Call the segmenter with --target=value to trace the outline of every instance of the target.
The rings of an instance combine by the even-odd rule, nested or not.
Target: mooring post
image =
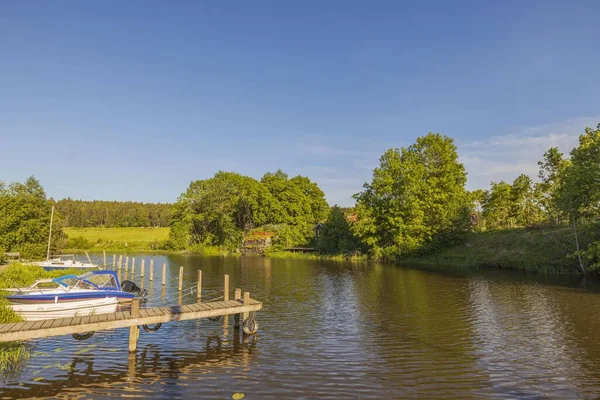
[[[202,270],[198,270],[197,273],[197,301],[200,302],[201,302],[202,289]]]
[[[229,299],[229,275],[225,274],[224,277],[224,297],[223,295],[224,301],[228,301]]]
[[[237,301],[241,300],[242,296],[241,292],[242,293],[240,288],[236,288],[235,291],[234,296],[234,300]],[[240,314],[235,314],[234,317],[234,328],[239,328],[240,326]]]
[[[118,273],[119,281],[123,280],[122,279],[122,255],[119,256],[118,265]]]
[[[165,286],[166,284],[166,263],[163,263],[162,266],[162,285]]]
[[[139,333],[139,328],[136,324],[130,327],[129,340],[129,352],[135,352],[137,348],[137,344]],[[131,318],[139,318],[139,299],[135,299],[132,301],[131,314]]]
[[[145,259],[142,259],[141,263],[141,267],[140,278],[142,278],[142,281],[145,276]]]
[[[113,271],[115,270],[116,260],[116,256],[117,255],[113,254],[112,261],[112,267]]]
[[[182,291],[183,287],[182,280],[183,282],[183,266],[181,266],[179,272],[178,290],[178,291]]]
[[[135,257],[132,258],[131,271],[131,275],[132,281],[135,275]]]
[[[149,279],[151,283],[153,281],[153,277],[154,261],[153,259],[150,260],[149,271]]]
[[[126,256],[125,263],[125,275],[126,279],[128,277],[129,269],[129,256]]]
[[[106,252],[107,251],[103,250],[103,266],[105,269],[107,265],[106,256]]]

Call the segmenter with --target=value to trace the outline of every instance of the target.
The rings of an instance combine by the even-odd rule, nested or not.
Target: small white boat
[[[74,255],[64,255],[48,259],[44,261],[27,263],[27,265],[34,265],[41,266],[44,270],[49,271],[61,269],[97,269],[99,266],[93,263],[86,263],[75,260]]]
[[[46,261],[23,263],[27,265],[32,265],[41,266],[44,270],[49,271],[63,269],[94,269],[99,268],[99,265],[92,263],[86,251],[86,254],[88,258],[88,263],[83,263],[76,260],[74,255],[62,255],[51,258],[50,254],[51,248],[52,226],[53,222],[54,206],[52,206],[48,241]]]
[[[80,316],[85,316],[94,314],[115,313],[118,303],[117,297],[107,297],[107,298],[55,303],[23,304],[13,304],[9,306],[26,321],[32,321]]]

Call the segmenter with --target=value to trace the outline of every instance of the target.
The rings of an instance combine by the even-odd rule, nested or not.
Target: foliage
[[[94,245],[94,243],[82,236],[76,236],[74,237],[69,237],[67,241],[66,247],[70,249],[80,249],[84,250],[91,249]]]
[[[305,243],[313,237],[315,225],[325,220],[329,211],[329,207],[325,199],[324,194],[317,184],[302,176],[297,176],[290,179],[283,171],[279,170],[274,173],[267,173],[262,177],[261,182],[272,195],[279,205],[273,217],[273,223],[288,225],[285,234],[288,247]]]
[[[30,177],[23,183],[13,183],[7,186],[3,184],[0,185],[0,247],[10,252],[20,252],[23,258],[41,258],[45,256],[50,225],[51,211],[51,204],[46,198],[46,194],[42,186],[34,177]],[[62,222],[59,215],[55,212],[53,224],[53,233],[51,247],[54,251],[59,250],[64,244],[65,240],[62,231]]]
[[[57,209],[64,219],[64,223],[66,227],[169,227],[171,220],[172,208],[172,204],[153,203],[106,201],[101,201],[97,200],[91,201],[75,200],[69,198],[60,200],[55,203]]]
[[[355,237],[346,218],[344,211],[339,206],[333,206],[327,219],[323,225],[317,244],[318,251],[323,254],[344,254],[360,250],[362,246],[359,239]]]
[[[574,211],[577,217],[597,217],[600,213],[600,123],[596,129],[586,128],[585,133],[579,137],[579,146],[571,151],[571,164],[566,170],[564,182],[559,190],[560,204],[563,212]]]
[[[544,159],[538,162],[540,169],[538,176],[541,180],[535,187],[536,196],[542,210],[545,214],[547,219],[556,223],[560,223],[560,221],[565,219],[564,211],[561,210],[561,206],[560,193],[565,183],[565,178],[566,172],[570,165],[570,160],[566,160],[556,147],[553,147],[544,153]]]
[[[364,191],[356,195],[358,220],[355,225],[354,231],[370,249],[374,256],[393,259],[399,255],[419,250],[443,232],[452,232],[466,228],[469,207],[467,193],[464,188],[466,177],[464,166],[458,162],[457,150],[451,138],[437,134],[429,133],[407,148],[390,149],[384,153],[380,160],[380,166],[373,171],[373,178],[371,182],[364,185]]]
[[[314,225],[327,216],[328,208],[323,192],[307,178],[298,176],[290,179],[281,170],[274,174],[266,174],[260,182],[252,178],[235,173],[222,171],[215,174],[212,179],[193,181],[186,192],[182,194],[175,205],[169,240],[174,248],[184,249],[199,244],[210,246],[224,246],[230,249],[235,249],[239,247],[245,235],[257,227],[268,225],[278,226],[278,232],[286,243],[293,245],[304,242],[312,237]]]

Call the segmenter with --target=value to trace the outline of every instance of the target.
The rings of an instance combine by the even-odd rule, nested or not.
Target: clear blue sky
[[[600,1],[362,1],[256,1],[252,2],[194,1],[161,2],[145,1],[4,1],[0,1],[0,181],[17,181],[35,174],[52,197],[173,202],[192,180],[208,178],[218,170],[232,170],[258,178],[265,172],[280,168],[289,173],[307,175],[323,188],[330,203],[349,205],[385,149],[409,145],[419,136],[433,130],[454,137],[469,174],[469,188],[484,187],[492,180],[514,179],[520,170],[535,175],[535,163],[552,144],[568,152],[584,126],[600,123]]]

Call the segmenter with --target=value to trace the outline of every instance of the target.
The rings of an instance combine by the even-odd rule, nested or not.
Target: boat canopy
[[[70,274],[54,279],[55,282],[64,287],[71,287],[95,289],[110,291],[121,291],[120,284],[116,272],[112,271],[90,271],[77,276]]]

